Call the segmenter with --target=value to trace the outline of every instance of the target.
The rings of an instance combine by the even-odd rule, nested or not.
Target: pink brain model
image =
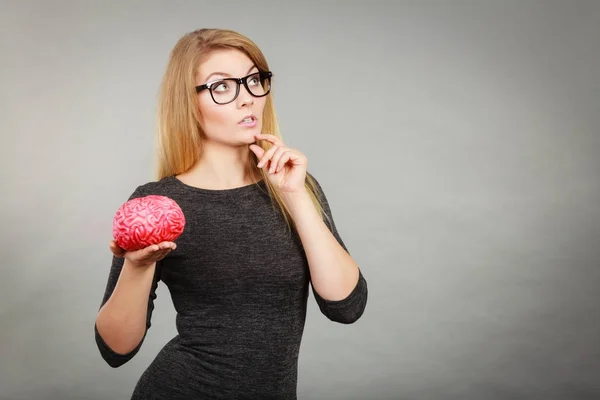
[[[185,228],[185,220],[182,210],[175,201],[165,196],[153,195],[148,196],[131,199],[122,205],[115,214],[113,221],[113,236],[119,247],[128,251],[141,249],[165,241],[173,241],[178,238]]]

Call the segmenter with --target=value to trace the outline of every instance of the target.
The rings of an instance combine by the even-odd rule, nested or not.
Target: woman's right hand
[[[125,258],[133,265],[141,267],[146,267],[150,266],[156,262],[162,260],[170,252],[176,249],[176,245],[174,242],[166,241],[157,244],[151,245],[145,248],[133,251],[127,251],[119,247],[114,239],[109,242],[109,248],[114,255],[119,258]]]

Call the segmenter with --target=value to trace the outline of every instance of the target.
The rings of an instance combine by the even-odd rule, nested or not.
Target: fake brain
[[[115,214],[113,221],[113,236],[119,247],[128,251],[141,249],[165,241],[174,241],[181,235],[185,226],[185,218],[181,209],[175,201],[165,196],[153,195],[131,199],[122,205]]]

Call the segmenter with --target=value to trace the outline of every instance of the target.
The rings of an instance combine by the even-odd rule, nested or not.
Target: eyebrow
[[[227,73],[221,72],[213,72],[205,79],[205,83],[208,83],[210,78],[214,75],[221,75],[227,77],[231,77],[231,75]],[[248,74],[255,68],[259,68],[255,66],[257,65],[251,65],[246,74]]]

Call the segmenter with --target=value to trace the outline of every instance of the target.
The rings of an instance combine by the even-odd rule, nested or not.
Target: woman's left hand
[[[266,151],[261,147],[255,144],[250,145],[250,149],[255,153],[259,161],[257,166],[267,172],[267,175],[271,183],[275,185],[280,191],[291,194],[296,193],[302,193],[305,189],[305,182],[307,167],[307,159],[305,155],[297,150],[286,147],[278,137],[270,134],[255,134],[256,140],[264,140],[272,143],[272,147]]]

